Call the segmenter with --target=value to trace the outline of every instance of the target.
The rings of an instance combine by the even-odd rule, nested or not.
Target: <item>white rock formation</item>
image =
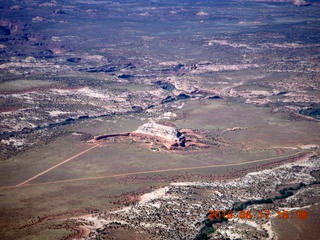
[[[173,127],[168,126],[160,124],[154,122],[150,122],[142,125],[135,131],[133,132],[137,133],[149,135],[162,138],[168,141],[179,141],[178,135],[178,131]]]

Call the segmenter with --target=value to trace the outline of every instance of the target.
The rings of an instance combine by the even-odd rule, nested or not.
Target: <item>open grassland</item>
[[[299,147],[299,145],[308,144],[319,142],[319,136],[316,129],[319,129],[319,123],[311,121],[293,121],[285,113],[279,113],[275,114],[271,112],[269,108],[260,107],[256,107],[246,104],[224,103],[226,102],[218,100],[216,101],[193,101],[182,109],[181,114],[184,118],[178,119],[174,122],[178,127],[187,128],[214,130],[219,129],[223,131],[222,137],[233,144],[238,143],[249,148],[251,147],[257,149],[261,148],[294,147]],[[235,128],[241,128],[236,131],[229,131]]]

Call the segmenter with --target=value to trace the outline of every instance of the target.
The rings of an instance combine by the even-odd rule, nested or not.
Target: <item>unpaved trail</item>
[[[16,185],[16,187],[19,187],[30,182],[43,175],[64,164],[84,154],[101,145],[102,144],[97,144],[79,153],[72,156],[57,164],[45,170],[30,178]]]
[[[124,173],[109,175],[100,176],[69,179],[53,181],[38,183],[26,184],[40,176],[39,174],[27,180],[20,184],[13,186],[1,187],[0,189],[7,188],[19,187],[24,186],[34,186],[50,184],[63,183],[90,180],[104,179],[109,178],[122,177],[134,175],[154,173],[172,172],[177,171],[192,170],[210,168],[230,167],[262,162],[269,161],[282,160],[282,159],[286,160],[294,158],[301,160],[307,159],[315,154],[312,152],[306,152],[302,151],[291,155],[275,157],[255,160],[251,161],[247,161],[238,163],[220,164],[209,165],[201,166],[190,167],[174,168],[154,170],[134,172]],[[47,170],[42,172],[41,174],[42,175],[63,164],[65,161],[58,164]],[[80,156],[85,153],[98,146],[99,145],[95,145],[95,146],[84,151],[76,155]],[[78,156],[74,155],[69,161],[73,159]]]

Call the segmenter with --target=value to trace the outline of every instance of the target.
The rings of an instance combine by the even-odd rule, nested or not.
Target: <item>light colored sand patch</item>
[[[99,98],[103,99],[108,98],[108,95],[105,94],[100,92],[97,90],[93,90],[89,88],[83,88],[76,91],[76,92],[80,94],[88,96],[94,98]]]
[[[202,186],[211,185],[211,183],[199,182],[174,182],[176,183],[172,183],[169,185],[176,186]]]
[[[129,207],[125,207],[118,210],[112,211],[110,212],[113,213],[123,213],[121,212],[125,213],[129,213],[132,209],[132,206],[127,206]]]
[[[50,91],[55,94],[66,95],[71,94],[75,91],[74,90],[66,89],[51,89]]]
[[[312,205],[305,205],[307,206],[299,207],[294,207],[288,208],[290,207],[281,208],[280,206],[279,210],[283,210],[292,211],[303,209],[312,207]]]
[[[79,136],[84,135],[82,133],[74,132],[71,134],[75,136]]]
[[[182,109],[185,105],[185,103],[183,103],[175,108],[179,109]]]
[[[215,44],[226,46],[230,46],[236,48],[242,47],[247,48],[249,48],[249,45],[241,43],[236,43],[225,40],[211,40],[208,42],[208,46],[211,46]]]
[[[199,12],[195,15],[200,16],[206,16],[210,15],[206,12],[202,11]]]
[[[242,70],[250,68],[257,68],[260,66],[257,64],[243,64],[225,65],[220,64],[214,65],[216,64],[211,64],[209,65],[201,65],[197,67],[197,69],[190,71],[193,73],[213,72],[224,71],[231,71]]]
[[[279,48],[299,48],[303,47],[303,45],[296,43],[285,43],[281,44],[270,44],[271,46]]]
[[[90,215],[85,215],[83,216],[71,218],[72,219],[76,220],[84,224],[85,224],[86,227],[93,230],[93,229],[97,229],[101,228],[106,225],[112,223],[117,223],[125,225],[128,225],[128,223],[124,221],[118,220],[107,220],[103,218],[98,215],[94,215],[88,214]]]
[[[164,188],[160,188],[154,191],[149,193],[143,194],[140,198],[139,204],[145,204],[153,200],[158,199],[165,196],[166,193],[169,189],[169,187],[162,187]]]
[[[238,234],[232,226],[229,227],[224,229],[217,229],[218,234],[219,233],[226,238],[232,240],[243,239],[243,237],[239,232]]]
[[[258,21],[241,21],[237,24],[241,25],[245,25],[246,26],[251,25],[255,25],[262,24],[262,22]]]
[[[159,65],[164,66],[174,66],[180,64],[179,62],[175,61],[167,61],[163,62],[160,62]]]
[[[86,96],[92,98],[104,99],[108,99],[110,96],[107,94],[101,91],[94,89],[93,89],[86,87],[82,87],[84,88],[77,89],[71,90],[73,89],[51,89],[51,92],[55,94],[64,95],[79,95]]]
[[[176,117],[177,115],[175,113],[171,112],[165,112],[163,115],[156,119],[171,119]]]
[[[156,208],[160,208],[161,207],[161,203],[157,202],[155,203],[150,203],[149,205]]]
[[[85,219],[91,223],[93,223],[93,227],[96,228],[100,228],[104,226],[104,225],[108,223],[109,222],[105,220],[97,217],[92,216],[88,217]]]
[[[12,138],[6,139],[2,139],[1,142],[2,144],[9,145],[13,146],[18,148],[24,145],[25,144],[25,140],[21,139],[19,139],[11,137]]]
[[[88,61],[96,62],[100,62],[106,60],[104,56],[100,55],[86,55],[81,58]]]
[[[247,220],[247,219],[245,220],[237,218],[235,218],[233,219],[239,223],[244,224],[245,224],[252,227],[257,229],[261,229],[261,227],[254,221]]]
[[[54,110],[52,111],[48,111],[49,115],[52,117],[60,116],[61,115],[68,114],[71,112],[66,112],[58,110]]]
[[[147,228],[152,228],[157,227],[167,229],[167,226],[163,224],[157,223],[158,224],[153,224],[141,222],[140,225]]]
[[[305,149],[314,149],[319,148],[319,145],[313,144],[306,144],[308,145],[303,145],[299,146],[300,148]]]
[[[262,225],[263,229],[265,229],[267,232],[269,237],[267,239],[271,240],[276,239],[276,234],[272,228],[271,222],[270,221]]]
[[[273,94],[267,91],[259,90],[254,90],[250,92],[252,93],[251,94],[255,95],[270,96]]]

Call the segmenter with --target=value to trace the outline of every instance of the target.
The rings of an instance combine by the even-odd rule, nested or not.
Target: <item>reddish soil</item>
[[[45,223],[50,221],[57,220],[65,220],[69,218],[71,216],[81,215],[91,213],[97,211],[97,209],[89,208],[84,209],[75,211],[66,212],[54,215],[43,216],[43,217],[38,216],[38,218],[37,220],[25,225],[21,226],[19,229],[27,228],[33,226]]]
[[[82,239],[90,236],[91,230],[88,228],[84,226],[78,226],[73,229],[76,232],[72,234],[63,240],[71,240]]]
[[[120,141],[124,141],[128,139],[131,139],[138,142],[141,141],[153,143],[149,145],[152,146],[156,146],[160,147],[163,146],[168,150],[181,150],[185,151],[187,150],[192,146],[194,146],[200,148],[206,148],[210,146],[208,144],[200,143],[202,142],[198,141],[204,137],[199,134],[194,132],[193,130],[189,129],[184,129],[180,132],[184,134],[185,134],[186,138],[185,146],[184,147],[180,146],[174,141],[167,140],[167,139],[156,136],[152,136],[152,135],[133,132],[129,132],[114,134],[103,135],[97,136],[93,139],[88,142],[92,143],[96,143],[102,140],[105,141],[113,142],[117,140]]]

